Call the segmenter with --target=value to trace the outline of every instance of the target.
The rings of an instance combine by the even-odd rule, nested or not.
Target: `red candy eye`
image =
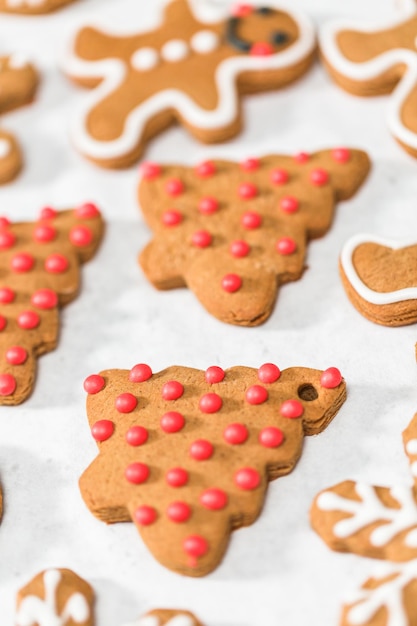
[[[103,419],[98,421],[93,424],[91,431],[93,438],[97,441],[102,442],[110,438],[114,431],[114,424],[112,421]]]
[[[330,367],[322,373],[320,383],[323,388],[332,389],[338,387],[342,381],[342,376],[339,370],[334,367]]]
[[[181,397],[184,392],[184,388],[182,384],[177,381],[169,381],[163,385],[162,390],[162,396],[164,400],[172,401],[177,399]]]
[[[236,5],[232,7],[232,11],[231,12],[234,17],[245,17],[249,15],[253,12],[253,6],[249,4],[236,4]]]
[[[86,378],[84,382],[84,387],[85,391],[89,394],[95,394],[101,391],[105,386],[105,380],[102,376],[93,374]]]
[[[297,400],[287,400],[281,405],[280,412],[282,416],[288,418],[292,419],[300,417],[304,412],[304,408],[302,404]]]

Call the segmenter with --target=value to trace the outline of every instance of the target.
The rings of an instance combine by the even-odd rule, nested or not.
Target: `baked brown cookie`
[[[94,592],[88,583],[69,569],[48,569],[38,574],[25,586],[18,592],[15,626],[94,626]]]
[[[154,557],[166,567],[184,575],[201,576],[208,574],[219,564],[226,550],[232,530],[253,523],[261,512],[268,482],[288,473],[294,468],[301,454],[304,436],[317,434],[326,428],[346,398],[345,383],[336,367],[323,372],[306,368],[290,368],[281,372],[276,365],[266,364],[258,369],[234,367],[225,371],[215,366],[203,371],[182,367],[171,367],[154,375],[148,365],[140,364],[129,370],[108,370],[87,378],[84,386],[88,393],[87,410],[93,437],[98,442],[99,454],[80,479],[81,494],[91,512],[106,523],[133,521]]]
[[[315,48],[315,37],[313,25],[304,15],[295,10],[253,6],[249,4],[237,5],[231,10],[223,8],[223,17],[217,21],[202,21],[194,12],[198,3],[185,0],[172,0],[166,7],[161,25],[154,30],[135,35],[114,35],[87,26],[78,32],[72,45],[72,52],[65,64],[67,74],[78,84],[96,88],[81,107],[72,127],[72,141],[81,153],[103,167],[127,167],[139,158],[149,140],[175,122],[179,122],[199,140],[208,143],[224,141],[238,133],[242,124],[240,94],[276,89],[292,82],[308,70],[313,59]]]
[[[75,0],[0,0],[0,12],[28,15],[36,15],[49,13],[57,10],[74,1]]]
[[[156,609],[149,612],[144,616],[135,621],[125,625],[126,626],[204,626],[191,612],[167,609]]]
[[[409,244],[388,240],[370,235],[357,235],[348,240],[343,248],[340,260],[340,270],[342,279],[347,295],[354,306],[367,318],[376,323],[388,326],[401,326],[417,322],[417,244],[416,239]]]
[[[10,223],[5,217],[0,220],[0,352],[3,356],[0,371],[0,404],[14,405],[23,402],[31,393],[36,373],[36,360],[38,356],[54,349],[58,340],[60,308],[75,298],[80,288],[80,265],[88,260],[95,254],[103,233],[103,220],[95,205],[87,203],[73,210],[58,212],[51,208],[42,209],[38,222]]]
[[[340,148],[311,154],[301,153],[294,157],[273,155],[247,160],[239,164],[220,160],[203,163],[194,168],[172,165],[144,164],[139,189],[139,202],[145,219],[154,232],[154,237],[140,255],[139,261],[149,280],[160,290],[188,286],[211,314],[225,322],[245,326],[255,326],[264,322],[272,312],[280,285],[300,278],[305,268],[306,247],[309,240],[323,236],[331,225],[336,202],[350,198],[362,184],[370,168],[369,157],[363,151]]]

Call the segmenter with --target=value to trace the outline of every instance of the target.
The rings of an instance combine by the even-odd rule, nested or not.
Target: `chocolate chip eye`
[[[288,42],[289,38],[289,35],[284,31],[275,31],[272,35],[271,39],[273,44],[278,45],[282,45]]]
[[[257,13],[263,15],[268,15],[272,13],[272,8],[268,7],[260,7],[256,9],[256,11]]]
[[[314,386],[311,384],[305,384],[300,386],[298,390],[298,394],[299,398],[305,401],[313,401],[317,399],[318,397],[318,393]]]

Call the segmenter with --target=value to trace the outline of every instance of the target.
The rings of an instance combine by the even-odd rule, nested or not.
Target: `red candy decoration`
[[[224,431],[223,436],[226,442],[232,445],[238,445],[243,443],[248,439],[249,433],[245,425],[240,423],[233,423],[228,425]]]
[[[40,321],[40,316],[36,312],[28,310],[30,311],[25,311],[19,314],[17,318],[17,322],[19,327],[26,330],[30,330],[35,328],[39,325]]]
[[[169,196],[174,197],[179,195],[183,193],[184,189],[184,185],[182,181],[179,179],[175,179],[175,178],[167,181],[165,187],[166,192]]]
[[[137,364],[130,370],[129,377],[129,381],[137,383],[144,382],[148,380],[152,377],[152,371],[149,365],[145,364]]]
[[[160,165],[156,163],[152,162],[143,162],[140,167],[140,172],[142,176],[145,180],[152,180],[160,176],[162,170]]]
[[[272,171],[270,175],[271,182],[277,185],[281,185],[287,183],[289,179],[289,174],[287,170],[281,168],[277,168],[273,170]]]
[[[211,245],[212,241],[212,235],[208,231],[200,230],[193,233],[191,241],[194,246],[201,248],[205,248]]]
[[[304,152],[300,152],[294,156],[294,160],[298,163],[301,164],[303,164],[309,161],[310,157],[310,156],[308,153]]]
[[[58,304],[58,297],[55,291],[48,289],[39,289],[32,295],[31,300],[31,304],[38,308],[47,310],[56,307]]]
[[[57,212],[54,208],[50,207],[44,207],[40,212],[39,220],[46,220],[53,219],[57,216]]]
[[[292,213],[296,212],[299,208],[299,200],[296,198],[292,196],[287,196],[283,198],[282,198],[280,202],[280,207],[284,212],[288,213]]]
[[[174,487],[180,487],[185,485],[188,481],[188,473],[184,468],[176,467],[178,468],[173,468],[168,471],[166,475],[166,481],[169,486]]]
[[[50,273],[63,273],[68,269],[69,265],[68,259],[64,256],[60,254],[52,254],[46,258],[45,263],[45,270]]]
[[[233,6],[231,12],[234,17],[245,17],[249,15],[253,12],[253,6],[249,4],[235,4],[237,5]]]
[[[91,230],[86,226],[76,226],[71,229],[69,234],[69,238],[71,243],[77,247],[83,247],[89,245],[93,240],[93,235]]]
[[[217,199],[213,197],[204,197],[199,201],[198,208],[201,213],[205,215],[210,215],[216,212],[219,207],[219,203]]]
[[[242,281],[241,277],[236,274],[227,274],[222,278],[221,285],[223,290],[229,293],[233,293],[239,290],[242,285]]]
[[[327,183],[329,179],[329,175],[327,171],[325,169],[321,168],[315,168],[310,174],[310,180],[314,185],[318,186],[322,186]]]
[[[185,420],[182,414],[174,411],[171,411],[164,414],[161,419],[161,426],[162,430],[166,433],[174,433],[178,432],[183,428],[185,424]]]
[[[14,272],[21,273],[30,271],[33,267],[35,262],[34,257],[30,254],[22,252],[24,253],[19,253],[13,256],[11,260],[11,268]]]
[[[198,535],[193,535],[186,538],[183,543],[183,548],[186,553],[191,557],[190,562],[191,566],[196,566],[196,560],[202,557],[207,553],[209,548],[208,543],[204,538]]]
[[[97,441],[101,442],[105,441],[111,437],[114,431],[114,424],[111,420],[102,419],[94,423],[91,429],[92,437]]]
[[[342,163],[343,164],[349,161],[351,156],[350,150],[346,148],[337,148],[332,150],[331,154],[334,161],[338,163]]]
[[[207,440],[200,439],[193,442],[190,447],[190,456],[195,460],[201,461],[209,459],[212,455],[214,451],[213,445]]]
[[[265,447],[270,448],[274,448],[279,447],[283,443],[284,439],[284,434],[279,428],[273,427],[267,427],[262,429],[259,435],[259,442]]]
[[[252,405],[256,405],[264,403],[268,398],[268,391],[263,387],[259,385],[253,385],[247,389],[245,396],[247,402]]]
[[[94,374],[87,377],[84,382],[84,390],[89,394],[93,395],[101,391],[105,386],[105,379],[99,375]]]
[[[259,368],[258,373],[258,377],[260,381],[266,384],[275,382],[280,378],[281,372],[279,368],[275,364],[269,363],[265,363]]]
[[[14,365],[20,365],[24,363],[27,359],[28,354],[26,350],[22,347],[18,346],[11,346],[6,352],[6,360],[9,364]]]
[[[33,239],[38,243],[46,243],[52,241],[56,236],[56,229],[48,224],[40,224],[36,226],[33,232]]]
[[[3,250],[8,249],[14,245],[16,239],[14,234],[10,231],[4,230],[0,230],[0,250]]]
[[[285,256],[292,254],[296,251],[297,247],[296,242],[292,238],[288,237],[283,237],[277,241],[275,246],[278,253]]]
[[[0,219],[0,229],[3,229],[8,227],[9,225],[10,227],[10,221],[7,217],[3,216],[1,216]]]
[[[236,258],[240,258],[244,257],[248,255],[250,251],[250,245],[246,242],[242,240],[236,240],[230,244],[230,248],[229,249],[232,256]]]
[[[200,503],[206,508],[210,510],[219,510],[223,509],[227,506],[228,500],[228,496],[223,490],[215,488],[211,488],[206,490],[201,494],[200,499]]]
[[[240,198],[246,200],[251,199],[257,196],[258,192],[257,188],[254,184],[249,182],[247,182],[239,184],[238,189],[238,194]]]
[[[148,479],[150,472],[149,468],[146,464],[138,462],[134,462],[127,466],[125,473],[125,477],[127,481],[133,484],[140,484],[144,483]]]
[[[223,369],[217,366],[212,366],[208,368],[207,369],[205,373],[205,379],[208,384],[213,384],[218,383],[223,381],[225,376],[225,373]]]
[[[250,55],[253,56],[269,56],[273,54],[274,53],[274,49],[272,45],[268,42],[264,42],[260,41],[261,42],[255,42],[252,46],[250,50]]]
[[[7,321],[5,317],[1,315],[0,316],[0,331],[3,331],[5,328],[7,324]]]
[[[260,214],[254,211],[247,211],[242,215],[241,219],[241,223],[243,227],[249,230],[251,229],[255,229],[260,227],[262,223],[262,218]]]
[[[174,209],[170,209],[170,210],[165,211],[162,216],[162,222],[165,226],[170,227],[176,226],[182,222],[183,218],[182,214],[178,211]]]
[[[130,446],[136,447],[144,444],[148,439],[148,431],[144,427],[140,426],[132,426],[126,433],[125,439]]]
[[[14,377],[10,374],[0,374],[0,396],[9,396],[13,394],[16,388],[16,381]]]
[[[183,395],[184,391],[184,387],[180,382],[176,381],[168,381],[163,385],[162,390],[162,396],[164,400],[172,401],[178,399]]]
[[[118,396],[115,401],[115,406],[117,411],[121,413],[129,413],[133,411],[136,407],[138,402],[136,397],[130,393],[123,393]]]
[[[280,409],[280,412],[283,417],[292,419],[300,417],[304,412],[304,408],[302,404],[297,400],[290,399],[283,402]]]
[[[190,518],[191,514],[191,509],[189,505],[184,502],[179,501],[177,502],[173,502],[168,506],[167,511],[167,515],[170,520],[177,523],[184,523]]]
[[[156,510],[152,507],[146,505],[142,505],[135,510],[134,515],[135,520],[139,525],[146,526],[150,525],[155,522],[156,518],[157,518],[157,514]]]
[[[15,292],[11,289],[7,287],[4,287],[0,288],[0,303],[3,304],[7,304],[13,302],[15,298]]]
[[[75,214],[78,219],[91,219],[99,216],[100,212],[97,206],[94,203],[88,202],[81,205],[75,209]]]
[[[247,171],[254,171],[258,169],[260,165],[260,159],[258,158],[249,158],[242,162],[240,166],[242,170]]]
[[[242,468],[236,472],[234,479],[236,485],[240,488],[244,490],[253,490],[257,488],[261,482],[261,478],[258,471],[252,468]]]
[[[216,172],[216,168],[215,164],[211,161],[205,161],[196,166],[195,170],[196,174],[202,178],[206,178],[211,176]]]
[[[199,405],[199,409],[204,413],[209,414],[214,413],[218,411],[222,408],[223,403],[221,397],[215,393],[207,393],[200,398]]]
[[[342,376],[339,370],[334,367],[330,367],[323,372],[320,379],[320,383],[322,387],[328,389],[332,389],[338,387],[342,381]]]

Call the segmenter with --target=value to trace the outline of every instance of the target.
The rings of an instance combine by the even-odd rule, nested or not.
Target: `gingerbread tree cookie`
[[[3,362],[0,368],[0,404],[20,404],[31,394],[35,378],[37,357],[55,348],[58,340],[60,308],[75,298],[80,288],[80,265],[90,259],[95,253],[103,234],[103,221],[97,208],[92,204],[84,204],[76,209],[58,212],[50,208],[43,209],[37,222],[11,223],[5,218],[0,218],[0,345]]]
[[[280,285],[300,278],[305,268],[306,247],[309,240],[324,235],[331,225],[336,202],[350,198],[366,178],[370,165],[367,155],[362,151],[340,148],[311,154],[301,153],[294,157],[273,155],[247,160],[240,164],[224,161],[205,162],[194,168],[172,165],[145,164],[139,190],[139,201],[145,218],[156,235],[140,255],[140,263],[149,280],[160,290],[188,286],[211,314],[225,322],[246,326],[262,324],[272,312]]]
[[[75,0],[0,0],[0,12],[28,15],[38,15],[53,12],[74,1]]]
[[[85,388],[88,393],[87,408],[92,434],[99,446],[99,454],[80,479],[81,493],[89,509],[100,519],[108,523],[133,521],[151,552],[167,568],[188,576],[202,576],[213,570],[221,561],[233,529],[253,523],[261,512],[268,482],[288,473],[294,468],[301,454],[304,436],[316,434],[325,429],[346,398],[345,383],[336,367],[323,372],[305,368],[292,368],[281,371],[274,364],[265,364],[258,370],[245,367],[234,367],[225,371],[215,366],[203,371],[182,367],[171,367],[154,375],[148,365],[141,364],[130,370],[108,370],[86,378]]]
[[[167,6],[161,25],[154,30],[135,35],[112,35],[90,27],[81,28],[74,39],[72,54],[65,64],[68,75],[77,82],[88,87],[96,87],[79,112],[72,127],[72,141],[83,155],[104,167],[126,167],[139,158],[148,140],[176,121],[186,127],[195,137],[204,142],[224,141],[237,133],[241,126],[240,94],[258,92],[283,86],[293,81],[307,71],[313,58],[315,47],[314,27],[306,17],[293,9],[282,10],[245,4],[235,6],[231,13],[227,8],[222,10],[223,17],[217,21],[201,21],[194,12],[199,3],[185,0],[172,0]]]
[[[414,483],[413,487],[398,485],[391,488],[377,487],[351,481],[346,481],[324,491],[317,496],[311,511],[311,520],[314,529],[332,549],[397,563],[369,579],[344,608],[341,620],[341,626],[414,626],[417,622],[417,605],[415,600],[417,596],[417,413],[403,434],[405,450],[409,460]]]
[[[151,611],[144,616],[135,621],[123,626],[204,626],[190,611],[182,611],[167,609],[156,609]]]

